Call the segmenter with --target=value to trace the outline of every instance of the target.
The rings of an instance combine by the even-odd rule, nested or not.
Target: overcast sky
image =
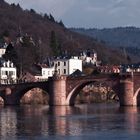
[[[18,3],[25,9],[34,9],[39,13],[45,13],[49,14],[50,13],[58,20],[62,19],[62,20],[67,27],[81,27],[92,28],[96,27],[101,28],[107,27],[130,26],[135,26],[140,27],[140,0],[4,0],[10,3]]]

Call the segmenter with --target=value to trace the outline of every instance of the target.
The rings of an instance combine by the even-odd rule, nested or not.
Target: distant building
[[[47,80],[48,78],[53,76],[55,72],[59,75],[70,75],[78,70],[82,72],[82,60],[78,59],[78,57],[72,58],[60,57],[56,57],[58,58],[53,58],[48,61],[44,61],[46,62],[43,64],[37,64],[35,69],[33,70],[35,71],[36,68],[36,73],[34,77],[35,77],[36,81],[39,80]]]
[[[39,74],[35,74],[35,79],[39,81],[40,80],[47,80],[48,78],[53,76],[55,72],[56,71],[58,75],[69,75],[73,73],[77,70],[81,71],[82,73],[82,60],[80,60],[77,58],[62,58],[58,57],[60,58],[56,58],[52,60],[49,60],[52,62],[48,62],[52,65],[46,64],[38,64],[36,68],[37,68],[39,72],[37,73]]]
[[[54,72],[54,67],[50,67],[44,64],[40,65],[38,65],[40,68],[40,76],[39,74],[35,76],[35,79],[40,80],[47,80],[48,78],[53,76]]]
[[[54,72],[54,67],[42,67],[42,78],[44,79],[48,79],[48,78],[53,76]]]
[[[44,81],[48,80],[48,78],[53,76],[54,72],[54,66],[49,66],[46,64],[36,64],[32,67],[33,69],[30,73],[28,72],[26,72],[24,78],[23,77],[24,81],[30,81],[34,82],[39,81]]]
[[[0,57],[1,59],[4,54],[5,54],[7,46],[8,46],[7,43],[0,43]]]
[[[98,62],[97,59],[97,53],[94,51],[87,50],[85,51],[84,51],[80,54],[79,59],[81,59],[84,65],[85,64],[91,64],[96,66]]]
[[[99,68],[101,73],[120,73],[120,66],[110,66],[106,65],[108,66],[100,66]]]
[[[0,48],[0,58],[2,58],[2,57],[5,53],[6,52],[6,48]]]
[[[126,64],[119,66],[121,67],[121,71],[122,73],[129,72],[140,72],[140,64]]]
[[[7,61],[1,60],[0,71],[0,83],[3,84],[15,83],[17,78],[17,70],[13,63],[9,61]]]

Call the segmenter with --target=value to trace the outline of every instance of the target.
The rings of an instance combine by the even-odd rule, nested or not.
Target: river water
[[[3,140],[19,140],[17,139],[26,140],[72,140],[101,140],[120,139],[118,140],[125,139],[127,140],[132,139],[140,139],[140,108],[134,107],[122,107],[120,108],[118,103],[99,103],[97,104],[76,105],[75,107],[52,107],[40,105],[36,106],[29,106],[27,105],[11,107],[6,107],[0,106],[0,139]]]

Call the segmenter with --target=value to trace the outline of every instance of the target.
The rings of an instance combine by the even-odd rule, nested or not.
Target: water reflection
[[[78,130],[82,127],[80,127],[80,123],[79,122],[73,123],[73,121],[71,121],[68,117],[73,114],[77,113],[80,114],[80,109],[76,107],[71,107],[65,106],[67,107],[52,107],[47,110],[48,111],[43,113],[47,114],[44,116],[48,116],[48,119],[44,118],[45,122],[42,123],[45,124],[46,124],[45,127],[42,127],[42,132],[46,131],[45,134],[52,135],[69,135],[71,132],[71,130],[78,134],[78,132],[81,130]],[[73,129],[75,128],[79,129],[77,130]],[[69,127],[73,126],[72,127],[72,128]],[[41,125],[43,126],[45,125]]]
[[[13,139],[16,139],[17,129],[17,115],[14,109],[9,107],[9,108],[2,109],[2,111],[0,113],[0,133],[1,137],[5,138],[8,137],[12,136]]]
[[[70,136],[78,136],[80,137],[84,136],[89,137],[91,136],[96,139],[98,137],[102,138],[106,134],[110,135],[118,137],[116,134],[119,132],[119,134],[125,134],[129,137],[131,135],[138,135],[140,130],[139,121],[140,123],[140,108],[134,107],[128,107],[122,108],[118,107],[118,104],[95,104],[91,105],[81,105],[74,107],[70,107],[66,106],[60,107],[36,106],[31,106],[9,107],[0,107],[0,139],[13,139],[15,140],[20,138],[24,139],[37,138],[41,139],[46,138],[53,139],[54,137],[63,136],[69,137]]]
[[[140,119],[140,118],[137,117],[140,117],[139,115],[140,111],[139,108],[135,107],[122,107],[120,108],[119,109],[119,113],[120,113],[124,114],[124,123],[125,121],[124,125],[124,129],[127,131],[129,132],[127,133],[134,134],[136,133],[134,132],[138,132],[140,127],[139,126],[139,122],[138,122]]]

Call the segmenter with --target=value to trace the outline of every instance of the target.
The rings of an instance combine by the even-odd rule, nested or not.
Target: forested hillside
[[[112,47],[118,48],[123,51],[124,51],[129,54],[135,56],[140,57],[140,28],[132,27],[117,27],[119,28],[101,29],[81,29],[83,28],[76,29],[74,28],[70,30],[77,32],[81,34],[86,35],[93,38],[96,38],[96,40],[105,44]]]
[[[98,59],[102,61],[103,63],[108,64],[106,63],[112,64],[110,63],[118,64],[127,62],[127,58],[125,57],[123,52],[116,49],[109,48],[107,45],[100,43],[94,39],[90,37],[84,36],[86,35],[81,35],[70,30],[65,27],[62,21],[55,21],[55,20],[52,15],[44,14],[40,14],[36,13],[36,11],[32,9],[28,10],[23,10],[18,3],[17,5],[13,4],[9,5],[8,3],[4,2],[4,0],[0,0],[0,29],[1,41],[3,41],[3,36],[8,42],[12,41],[15,50],[12,52],[17,53],[16,60],[18,64],[22,63],[23,65],[23,69],[25,70],[29,70],[34,63],[42,62],[46,57],[54,55],[59,55],[63,53],[63,52],[67,52],[69,56],[70,54],[74,55],[78,54],[81,50],[90,49],[94,49],[98,54]],[[12,58],[15,55],[11,55]],[[21,37],[23,37],[21,42]],[[131,61],[135,61],[134,59]]]

